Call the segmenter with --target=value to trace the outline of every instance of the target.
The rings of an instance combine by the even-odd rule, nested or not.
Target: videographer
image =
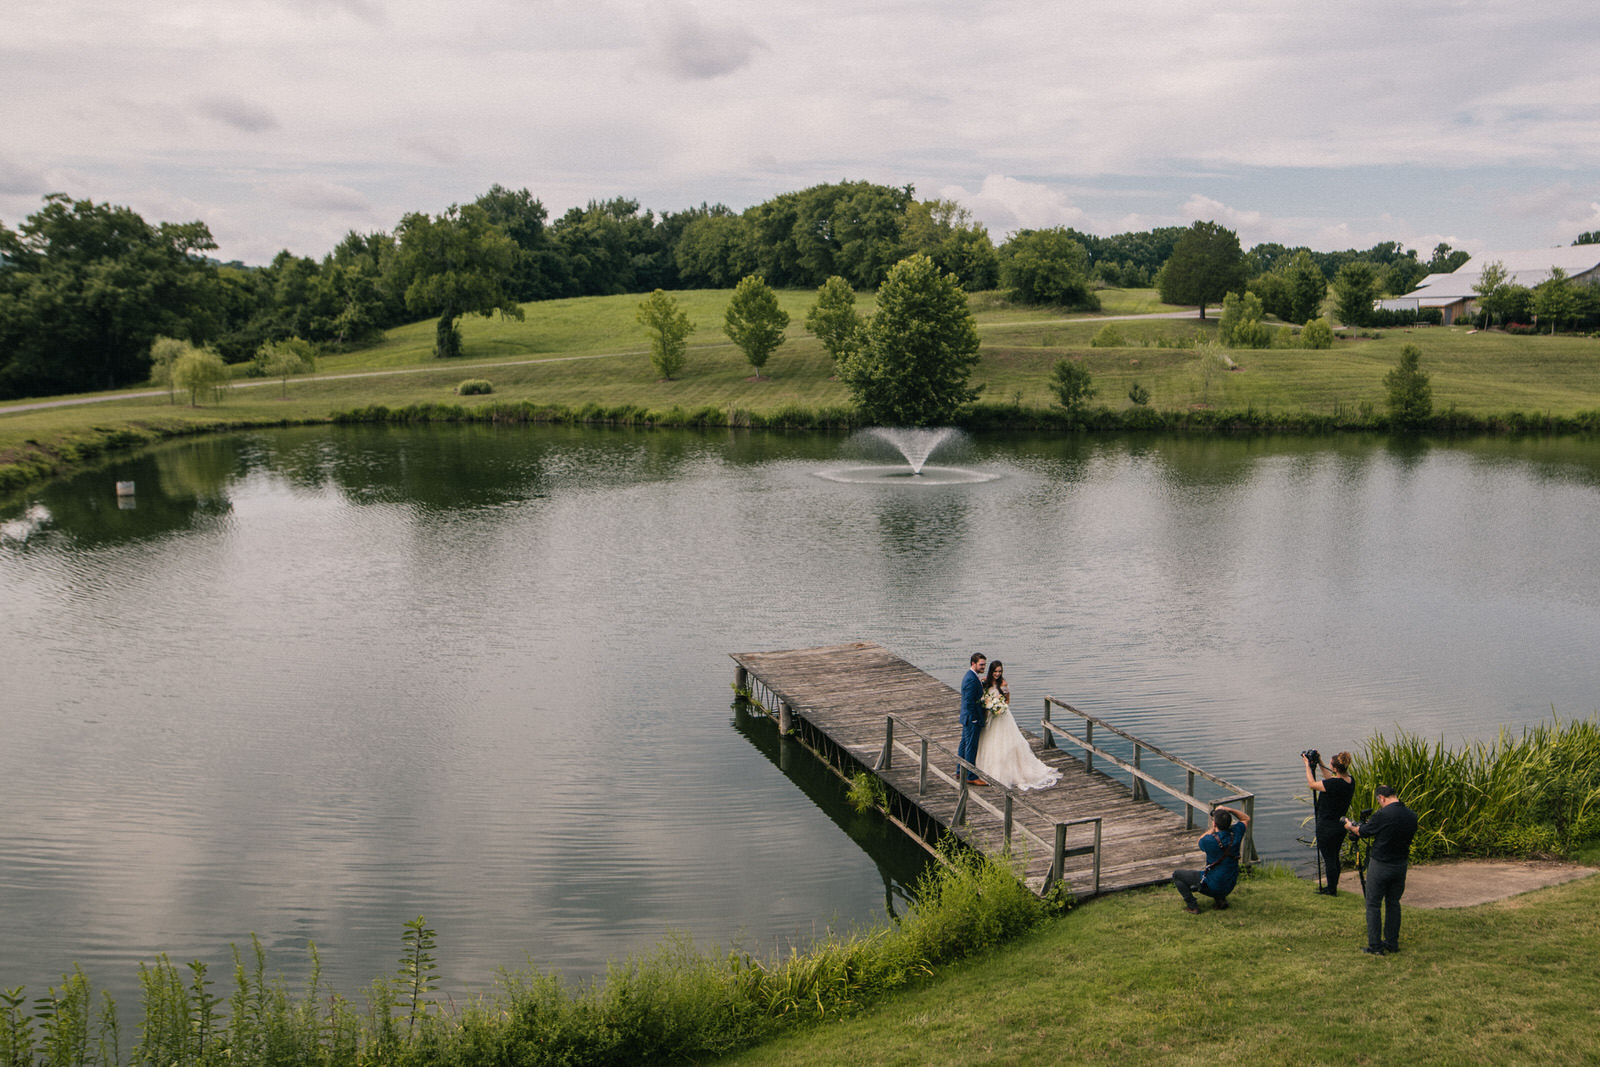
[[[1194,895],[1197,891],[1213,899],[1216,911],[1228,908],[1227,896],[1236,885],[1242,846],[1250,820],[1242,810],[1218,805],[1212,812],[1209,832],[1199,840],[1198,845],[1208,863],[1204,870],[1180,869],[1174,871],[1172,879],[1184,900],[1186,912],[1197,915],[1200,910]]]
[[[1366,870],[1365,893],[1368,944],[1362,952],[1379,955],[1398,951],[1398,936],[1401,920],[1400,899],[1404,892],[1411,843],[1418,827],[1418,817],[1400,800],[1393,786],[1380,785],[1375,789],[1380,807],[1376,812],[1363,812],[1363,821],[1358,825],[1347,818],[1342,822],[1349,832],[1370,842]]]
[[[1316,892],[1336,897],[1341,868],[1340,854],[1346,837],[1343,821],[1355,791],[1349,769],[1352,759],[1350,752],[1338,752],[1331,760],[1331,776],[1318,780],[1314,773],[1321,764],[1320,754],[1314,749],[1302,753],[1308,785],[1313,791],[1315,837],[1320,859],[1319,865],[1326,873],[1326,887],[1320,884]]]

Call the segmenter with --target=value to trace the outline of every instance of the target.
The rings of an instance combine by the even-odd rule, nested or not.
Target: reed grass
[[[1519,736],[1503,729],[1494,741],[1451,748],[1404,731],[1391,738],[1379,734],[1368,741],[1356,758],[1353,773],[1368,799],[1375,784],[1391,784],[1419,818],[1419,830],[1411,848],[1414,859],[1454,856],[1573,856],[1585,843],[1600,837],[1600,718],[1562,722],[1556,720],[1524,729]],[[1355,807],[1376,806],[1358,797]]]
[[[851,1015],[959,960],[982,954],[1039,926],[1052,911],[1023,885],[1009,866],[951,845],[918,885],[918,906],[891,925],[850,932],[831,931],[813,945],[763,956],[747,951],[701,951],[685,938],[670,938],[654,952],[613,964],[597,980],[573,985],[533,967],[501,973],[494,991],[458,1004],[439,1002],[435,994],[435,935],[421,917],[405,925],[403,954],[395,975],[372,982],[364,1010],[323,986],[315,945],[309,980],[298,996],[267,976],[261,944],[253,937],[248,954],[234,949],[234,993],[225,999],[215,991],[206,964],[196,959],[182,969],[163,956],[140,970],[142,1020],[129,1063],[167,1067],[286,1065],[349,1067],[461,1064],[564,1065],[703,1062],[808,1022]],[[30,1007],[23,988],[0,990],[0,1067],[114,1067],[119,1064],[120,1031],[114,1003],[95,1010],[88,978],[77,968]]]

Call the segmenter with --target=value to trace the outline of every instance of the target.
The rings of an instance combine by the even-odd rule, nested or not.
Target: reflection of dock
[[[1173,756],[1047,697],[1048,742],[1031,739],[1039,757],[1065,773],[1057,787],[1018,793],[996,786],[968,789],[958,783],[959,697],[955,690],[875,644],[855,643],[821,648],[732,655],[738,666],[737,687],[846,778],[864,770],[875,773],[888,788],[891,817],[912,835],[930,843],[952,829],[966,843],[994,855],[1010,849],[1025,860],[1025,879],[1038,892],[1061,876],[1078,897],[1166,881],[1175,868],[1203,866],[1196,844],[1211,803],[1194,796],[1196,774],[1225,792],[1219,800],[1252,809],[1253,797]],[[1185,771],[1187,788],[1175,788],[1149,772],[1152,755]],[[1125,739],[1134,757],[1129,761],[1095,742],[1095,725]],[[1188,811],[1188,816],[1147,800],[1151,786],[1175,796]],[[1084,737],[1060,727],[1062,709],[1085,719]],[[1085,754],[1081,761],[1053,744],[1066,741]],[[1128,785],[1106,774],[1105,768],[1124,772]]]

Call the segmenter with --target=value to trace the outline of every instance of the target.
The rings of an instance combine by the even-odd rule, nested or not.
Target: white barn
[[[1448,325],[1477,312],[1475,287],[1479,282],[1484,268],[1497,261],[1506,269],[1508,283],[1531,288],[1551,277],[1551,267],[1560,267],[1570,279],[1600,285],[1600,245],[1592,244],[1518,251],[1487,253],[1471,258],[1454,272],[1426,275],[1413,291],[1401,297],[1378,301],[1377,308],[1389,310],[1441,309],[1444,324]]]

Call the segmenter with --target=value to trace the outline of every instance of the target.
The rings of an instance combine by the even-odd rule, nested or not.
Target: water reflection
[[[973,438],[960,462],[996,475],[982,484],[909,492],[818,479],[844,447],[837,436],[520,427],[349,427],[294,429],[179,442],[32,494],[0,513],[0,767],[9,817],[0,829],[6,984],[38,990],[79,959],[124,1002],[136,994],[134,963],[159,951],[226,964],[226,945],[260,933],[276,967],[298,974],[314,937],[337,988],[351,993],[393,967],[402,922],[424,913],[439,932],[446,984],[464,990],[525,959],[583,976],[678,929],[706,941],[768,947],[899,908],[918,861],[846,807],[836,778],[807,770],[762,721],[728,714],[729,652],[875,640],[952,685],[975,647],[1006,661],[1023,727],[1050,693],[1259,792],[1257,846],[1271,859],[1299,859],[1300,749],[1340,750],[1395,726],[1452,740],[1595,708],[1600,636],[1600,445],[1500,440],[1394,448],[1380,438],[1248,439]],[[114,482],[136,481],[138,508],[117,511]]]

